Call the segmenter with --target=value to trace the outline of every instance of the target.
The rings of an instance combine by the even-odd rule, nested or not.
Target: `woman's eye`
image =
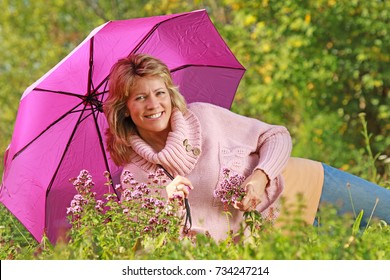
[[[145,99],[145,96],[138,96],[134,99],[137,101],[141,101]]]

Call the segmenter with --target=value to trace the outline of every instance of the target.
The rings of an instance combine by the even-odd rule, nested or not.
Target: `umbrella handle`
[[[191,228],[192,227],[192,223],[191,212],[189,203],[188,198],[184,198],[185,207],[186,211],[186,215],[184,227],[183,231],[187,234]],[[172,180],[175,178],[162,166],[158,164],[158,167],[161,168],[166,175],[166,176]],[[187,228],[187,224],[189,221],[189,225]]]

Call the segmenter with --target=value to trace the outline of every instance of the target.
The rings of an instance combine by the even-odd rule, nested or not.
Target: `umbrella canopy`
[[[26,89],[21,99],[11,142],[5,156],[3,180],[0,191],[0,201],[13,213],[39,242],[45,233],[51,242],[55,242],[60,234],[69,227],[65,212],[76,192],[69,179],[77,176],[82,169],[88,170],[94,178],[96,191],[100,197],[108,191],[104,185],[103,171],[108,171],[112,174],[119,172],[121,168],[114,164],[106,150],[104,135],[107,124],[102,108],[108,89],[109,72],[113,64],[122,58],[134,53],[145,53],[155,56],[167,64],[179,89],[189,103],[195,101],[209,102],[223,107],[230,108],[238,85],[245,71],[244,67],[238,62],[213,25],[204,9],[194,12],[107,22],[93,30],[86,39],[58,64],[36,82]]]

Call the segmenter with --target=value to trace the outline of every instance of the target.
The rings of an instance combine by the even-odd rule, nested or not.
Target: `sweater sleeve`
[[[281,174],[289,159],[292,147],[291,137],[288,131],[285,127],[281,126],[270,126],[267,130],[260,133],[258,141],[259,161],[258,166],[254,169],[261,169],[266,173],[270,180],[274,179]]]
[[[251,147],[252,152],[259,154],[259,161],[254,169],[260,169],[264,171],[271,181],[281,174],[289,159],[292,147],[292,143],[290,135],[287,129],[282,126],[269,124],[256,119],[240,115],[223,108],[214,105],[202,103],[197,103],[190,106],[191,110],[197,111],[198,116],[203,119],[202,123],[202,127],[207,126],[204,131],[213,132],[213,137],[219,137],[221,142],[232,142]]]
[[[277,208],[271,211],[271,207],[280,196],[283,190],[283,182],[280,181],[278,176],[281,174],[288,162],[292,147],[291,138],[286,128],[279,126],[271,126],[271,128],[260,135],[258,144],[259,150],[259,163],[255,169],[261,169],[269,177],[269,182],[266,187],[265,192],[260,204],[257,206],[257,210],[263,214],[263,216],[271,218],[276,216],[278,211]]]

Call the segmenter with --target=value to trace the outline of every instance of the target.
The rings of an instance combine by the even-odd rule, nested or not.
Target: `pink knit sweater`
[[[147,176],[151,172],[155,172],[159,163],[174,176],[179,175],[187,177],[192,183],[194,187],[189,196],[193,225],[192,229],[201,232],[207,231],[217,240],[225,238],[228,230],[237,230],[242,219],[243,213],[231,207],[232,216],[228,224],[221,204],[213,194],[223,177],[222,170],[227,168],[246,177],[250,175],[255,169],[261,169],[266,173],[270,181],[258,210],[264,215],[273,215],[278,199],[283,189],[283,181],[280,175],[289,158],[291,150],[291,138],[286,128],[267,124],[263,122],[236,114],[226,109],[205,103],[193,103],[188,106],[189,110],[185,116],[175,108],[171,117],[171,124],[172,130],[169,134],[165,148],[159,152],[155,152],[147,143],[137,135],[131,136],[131,145],[134,152],[131,156],[131,162],[124,166],[124,170],[130,170],[138,182],[148,182]]]

